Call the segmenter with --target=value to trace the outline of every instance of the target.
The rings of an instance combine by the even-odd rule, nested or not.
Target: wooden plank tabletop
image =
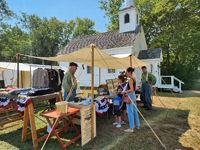
[[[53,110],[39,114],[42,116],[50,118],[55,118],[56,120],[57,116],[58,118],[59,112],[55,110]],[[63,117],[68,116],[75,113],[76,112],[80,111],[80,108],[68,107],[67,113],[61,113],[60,117]]]

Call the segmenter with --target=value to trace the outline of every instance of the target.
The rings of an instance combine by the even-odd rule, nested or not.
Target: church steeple
[[[135,5],[133,5],[133,0],[125,0],[125,4],[124,8],[127,8]]]
[[[134,31],[139,24],[139,18],[140,14],[136,7],[133,4],[133,0],[125,0],[125,4],[123,9],[118,12],[119,16],[119,33],[127,32],[132,31]]]

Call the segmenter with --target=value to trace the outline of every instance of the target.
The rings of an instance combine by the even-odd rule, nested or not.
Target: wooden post
[[[31,64],[30,66],[30,88],[31,86]]]
[[[94,46],[92,43],[92,51],[91,55],[92,59],[90,60],[92,60],[91,69],[91,140],[93,140],[94,136]]]
[[[28,107],[25,107],[24,115],[23,124],[23,128],[22,132],[21,143],[25,142],[26,140],[27,134],[28,120],[29,119],[28,116],[29,118]]]
[[[153,85],[151,88],[151,99],[153,105]],[[153,65],[151,63],[151,72],[152,74],[152,69]]]
[[[2,80],[4,80],[4,71],[2,71]]]
[[[32,103],[28,105],[28,109],[30,121],[32,136],[32,140],[34,148],[37,148],[38,147],[37,134],[35,120],[33,107],[33,103]]]
[[[99,68],[99,87],[101,83],[101,68]]]
[[[21,88],[23,88],[23,71],[19,72],[21,73]]]
[[[17,88],[19,88],[19,54],[16,55],[17,63]]]
[[[132,68],[132,53],[130,56],[130,65]]]

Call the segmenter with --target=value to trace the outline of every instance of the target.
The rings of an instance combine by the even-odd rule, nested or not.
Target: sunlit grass
[[[171,93],[167,92],[157,92],[159,99],[155,96],[153,98],[154,103],[152,111],[147,111],[139,107],[143,104],[138,101],[138,108],[161,140],[168,149],[198,149],[200,145],[200,94],[189,93],[187,94],[182,94],[176,93],[177,99]],[[81,149],[85,150],[92,149],[98,150],[99,149],[109,149],[113,150],[120,149],[138,149],[143,150],[150,149],[154,150],[163,148],[140,115],[141,130],[134,130],[134,133],[124,133],[123,130],[128,128],[128,121],[126,121],[126,125],[122,125],[122,127],[118,129],[112,125],[114,118],[112,112],[109,112],[110,119],[107,123],[107,118],[105,114],[102,118],[97,116],[97,137],[92,141],[91,141],[83,147],[81,147],[81,141],[80,139],[73,143],[67,147],[68,150],[73,149]],[[28,137],[26,142],[21,143],[21,138],[23,122],[21,121],[17,121],[0,127],[0,149],[25,150],[33,149],[31,137],[32,136]],[[36,127],[38,129],[47,125],[47,122],[44,117],[38,115],[43,111],[44,107],[37,108],[38,113],[35,113]],[[77,136],[77,134],[73,128],[69,127],[67,132],[63,134],[58,134],[61,138],[63,143],[65,143]],[[55,136],[50,138],[45,147],[45,149],[50,150],[57,150],[62,149],[58,141]],[[84,90],[83,94],[77,95],[79,96],[86,97],[90,90]],[[48,132],[44,130],[43,132],[39,132],[37,137],[40,137]],[[38,150],[42,147],[44,141],[39,142]],[[30,132],[30,126],[29,124],[28,132]],[[80,131],[80,126],[77,126],[78,130]],[[5,115],[1,114],[0,117],[5,116]],[[58,127],[62,126],[61,122]],[[161,104],[160,99],[162,102]]]

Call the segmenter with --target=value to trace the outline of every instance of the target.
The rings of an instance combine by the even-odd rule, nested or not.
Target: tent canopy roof
[[[133,55],[121,56],[111,56],[104,52],[99,49],[94,45],[94,67],[102,68],[117,69],[124,69],[131,66],[134,67],[139,67],[149,65],[149,64],[142,61],[137,58]],[[41,59],[53,61],[68,62],[75,62],[83,64],[89,66],[91,66],[92,59],[91,56],[91,46],[88,46],[86,47],[75,52],[74,52],[60,56],[54,57],[36,57],[32,56],[30,57]],[[131,64],[132,61],[132,66]]]

